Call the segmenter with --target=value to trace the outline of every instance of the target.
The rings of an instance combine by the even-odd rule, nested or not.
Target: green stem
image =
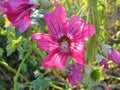
[[[78,15],[82,16],[86,9],[87,9],[87,5],[85,5],[78,11],[77,15]]]
[[[20,64],[20,66],[19,66],[17,71],[16,74],[14,82],[14,90],[18,90],[17,87],[17,82],[20,71],[26,59],[31,55],[32,51],[33,50],[29,50],[26,54],[25,56]]]
[[[10,71],[14,73],[16,73],[16,70],[9,66],[5,61],[1,61],[0,64],[5,67]]]
[[[13,85],[13,84],[11,80],[7,74],[6,73],[5,71],[4,73],[4,69],[3,71],[1,67],[0,70],[9,81],[10,81],[11,85]]]
[[[62,82],[66,82],[66,80],[65,80],[60,76],[59,76],[55,70],[56,69],[52,69],[53,75],[54,77],[58,79],[58,80]]]
[[[98,40],[97,36],[99,35],[99,30],[100,32],[99,27],[99,20],[97,6],[97,0],[87,0],[88,7],[89,11],[89,14],[90,18],[89,16],[90,22],[90,23],[95,25],[96,27],[96,33],[89,39],[87,49],[87,64],[89,64],[94,60],[96,52],[97,52]]]
[[[52,83],[48,84],[52,87],[53,87],[58,90],[65,90],[63,88],[56,85]]]
[[[6,63],[5,61],[1,61],[0,64],[1,65],[5,67],[7,69],[15,74],[16,74],[17,71]],[[27,82],[29,82],[29,80],[21,74],[19,72],[19,76],[22,78]]]
[[[120,77],[111,75],[108,75],[108,77],[115,79],[120,81]]]

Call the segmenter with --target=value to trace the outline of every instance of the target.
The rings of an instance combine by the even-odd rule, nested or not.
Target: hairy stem
[[[20,62],[20,66],[19,66],[17,71],[16,74],[14,82],[14,90],[18,90],[17,87],[17,82],[20,71],[25,61],[26,59],[27,61],[27,58],[31,55],[32,51],[33,50],[29,50],[26,54],[21,63]]]
[[[99,30],[100,32],[99,27],[99,19],[97,7],[97,0],[87,0],[87,1],[89,12],[88,11],[90,18],[89,16],[90,22],[90,23],[96,26],[96,34],[95,32],[94,36],[91,37],[88,42],[87,51],[87,64],[91,63],[94,59],[95,58],[95,54],[97,53],[98,39],[97,37],[99,34]]]

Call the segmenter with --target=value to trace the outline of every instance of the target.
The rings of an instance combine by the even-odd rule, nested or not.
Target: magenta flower
[[[103,54],[104,54],[111,60],[118,65],[120,65],[120,52],[115,50],[113,50],[111,46],[105,44],[105,45],[102,46]]]
[[[83,82],[82,81],[82,77],[81,73],[82,75],[82,71],[84,67],[84,66],[76,63],[71,65],[67,74],[67,77],[70,84],[76,87],[78,87],[79,83]]]
[[[44,15],[44,20],[45,18],[46,24],[47,24],[50,31],[50,32],[49,36],[48,34],[40,33],[32,34],[31,38],[34,40],[36,40],[38,42],[39,48],[50,52],[50,54],[43,60],[42,65],[43,66],[47,68],[52,67],[61,68],[65,68],[66,64],[67,64],[67,60],[68,56],[71,56],[73,60],[80,64],[84,64],[85,62],[84,56],[85,50],[85,44],[84,40],[92,36],[95,32],[95,27],[92,25],[86,24],[79,16],[75,15],[74,15],[69,19],[67,19],[65,11],[63,6],[57,3],[56,8],[53,12],[50,12]]]
[[[2,9],[2,13],[3,15],[6,14],[8,19],[9,19],[9,20],[13,25],[14,26],[18,28],[19,28],[21,33],[25,31],[30,24],[30,15],[32,10],[35,6],[35,4],[34,2],[33,4],[31,0],[7,0],[3,1],[0,1],[0,8]]]

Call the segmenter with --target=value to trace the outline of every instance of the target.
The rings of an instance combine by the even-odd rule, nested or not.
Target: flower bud
[[[103,54],[105,55],[111,60],[118,65],[120,65],[120,52],[112,49],[112,47],[108,45],[103,45],[102,48]]]
[[[47,0],[37,0],[38,4],[39,2],[40,8],[41,9],[48,9],[52,4]]]
[[[109,68],[108,65],[107,61],[105,59],[101,59],[103,60],[100,62],[101,67],[103,64],[104,68]]]
[[[108,57],[109,50],[113,47],[109,46],[111,45],[103,44],[102,47],[103,54]]]
[[[104,68],[109,68],[108,64],[104,57],[101,55],[97,54],[96,57],[97,60],[101,66],[104,66]]]
[[[120,65],[120,52],[119,52],[115,50],[111,49],[108,55],[108,58],[114,62],[115,63],[119,65]]]

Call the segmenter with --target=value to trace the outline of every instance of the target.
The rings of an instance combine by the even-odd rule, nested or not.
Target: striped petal
[[[57,51],[59,50],[55,50],[53,51],[43,60],[42,65],[43,67],[48,68],[55,67],[53,68],[58,68],[62,69],[65,68],[65,67],[67,63],[68,54],[66,53],[61,53]]]
[[[64,35],[65,34],[65,30],[67,30],[63,27],[65,27],[66,19],[66,14],[63,6],[59,4],[57,4],[55,10],[52,12],[50,12],[44,15],[44,20],[45,18],[46,24],[47,24],[51,34],[54,38],[58,39]]]
[[[72,38],[70,39],[76,42],[79,42],[80,40],[84,40],[92,36],[95,32],[95,26],[88,24],[85,23],[84,20],[82,20],[79,16],[75,15],[74,15],[70,18],[69,23],[69,28],[67,29],[69,29],[68,33],[68,37]]]
[[[32,39],[38,42],[39,48],[40,48],[47,51],[52,51],[58,47],[58,44],[52,39],[50,35],[42,33],[35,33],[37,34],[32,34],[31,37]]]
[[[85,64],[84,54],[85,52],[85,43],[84,42],[74,43],[75,42],[71,43],[70,50],[70,55],[74,61],[75,61],[80,64]]]

